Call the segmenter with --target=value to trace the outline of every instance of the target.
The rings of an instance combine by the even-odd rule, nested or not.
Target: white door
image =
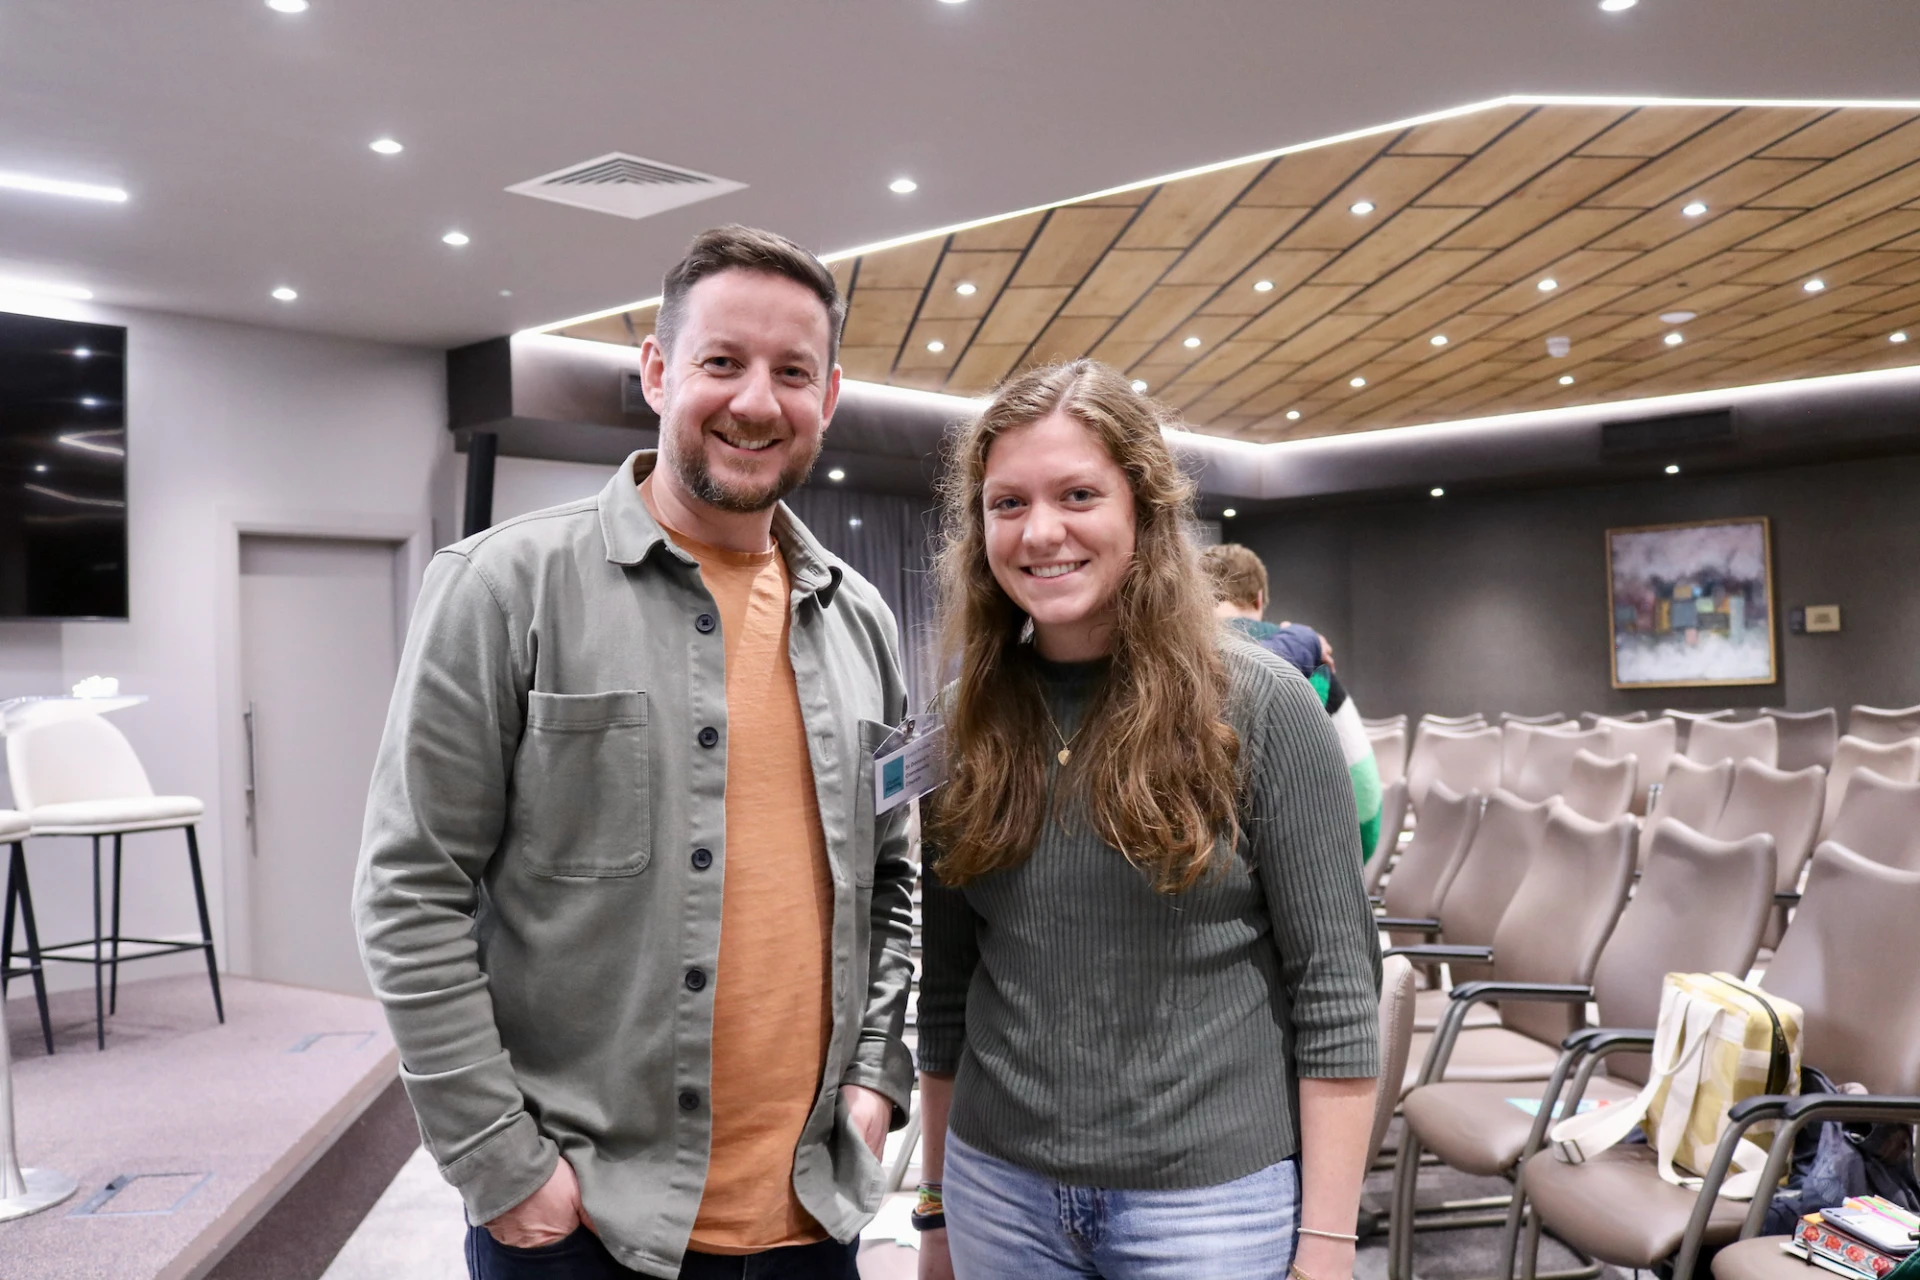
[[[251,844],[251,924],[255,977],[304,986],[368,995],[350,921],[350,897],[368,785],[397,668],[402,618],[399,546],[391,543],[345,539],[245,536],[241,540],[242,681],[251,734],[254,827]]]

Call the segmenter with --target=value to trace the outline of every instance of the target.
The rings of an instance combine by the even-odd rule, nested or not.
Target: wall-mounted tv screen
[[[0,312],[0,619],[125,618],[128,613],[124,328]]]

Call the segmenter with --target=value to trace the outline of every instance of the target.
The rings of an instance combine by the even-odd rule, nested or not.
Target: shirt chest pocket
[[[533,875],[548,877],[600,878],[630,876],[645,870],[651,855],[650,765],[647,694],[638,690],[583,694],[529,693],[525,729],[516,759],[510,805],[511,850]]]

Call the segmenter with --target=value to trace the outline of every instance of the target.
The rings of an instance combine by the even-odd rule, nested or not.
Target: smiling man
[[[514,519],[441,552],[430,567],[408,641],[370,799],[355,901],[363,954],[400,1048],[403,1077],[428,1146],[467,1204],[469,1270],[476,1280],[634,1275],[854,1280],[858,1230],[879,1204],[883,1137],[905,1119],[912,1065],[900,1038],[910,971],[906,807],[874,818],[871,759],[906,702],[891,614],[871,586],[823,549],[780,501],[810,474],[838,396],[837,343],[845,308],[830,273],[805,250],[766,232],[729,226],[704,233],[668,275],[656,330],[641,351],[646,397],[660,415],[660,452],[632,455],[597,497]]]

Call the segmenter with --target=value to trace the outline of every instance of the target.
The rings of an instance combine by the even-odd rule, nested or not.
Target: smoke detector
[[[1551,336],[1546,339],[1547,352],[1554,358],[1565,358],[1571,351],[1571,338],[1564,336]]]
[[[506,188],[509,192],[637,220],[743,189],[746,184],[616,151]]]

